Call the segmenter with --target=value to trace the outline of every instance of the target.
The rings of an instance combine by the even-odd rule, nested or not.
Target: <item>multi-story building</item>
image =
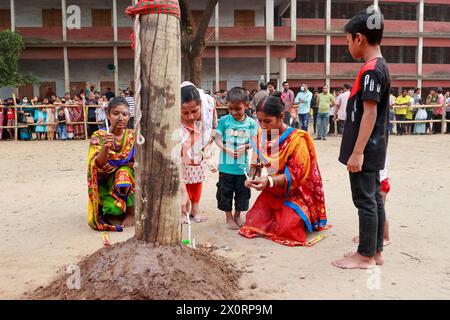
[[[450,0],[381,0],[377,1],[333,0],[219,0],[207,34],[208,45],[203,56],[203,88],[214,90],[230,88],[237,85],[255,89],[260,81],[270,79],[279,83],[287,79],[295,89],[304,81],[312,87],[319,87],[326,84],[336,88],[347,82],[351,84],[362,64],[353,61],[348,52],[343,27],[348,19],[356,13],[374,3],[378,4],[385,17],[385,34],[382,44],[382,50],[390,68],[393,87],[439,87],[450,88]],[[115,89],[133,87],[133,53],[130,47],[130,35],[132,31],[132,20],[123,13],[132,0],[41,0],[37,3],[27,0],[0,0],[0,29],[11,28],[23,34],[26,46],[20,65],[21,72],[32,72],[42,80],[40,87],[24,87],[20,89],[22,95],[38,95],[52,86],[59,96],[68,90],[74,92],[93,84],[104,90],[108,87]],[[194,18],[197,22],[208,0],[192,0],[190,3]],[[80,29],[73,28],[74,8],[80,8]]]
[[[113,89],[124,89],[132,85],[134,68],[134,54],[130,47],[131,42],[130,37],[132,30],[132,21],[125,13],[126,6],[131,5],[132,1],[116,0],[41,0],[37,1],[25,0],[0,0],[0,30],[9,28],[18,32],[23,36],[26,48],[22,55],[19,67],[22,73],[32,73],[38,77],[41,82],[40,86],[25,86],[19,89],[19,96],[45,95],[49,87],[61,97],[66,91],[77,92],[93,85],[104,91],[109,87]],[[12,88],[3,88],[0,92],[0,97],[10,96]]]

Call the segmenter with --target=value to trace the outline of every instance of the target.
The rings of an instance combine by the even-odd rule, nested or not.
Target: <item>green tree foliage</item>
[[[39,83],[38,79],[32,75],[21,75],[18,71],[18,64],[21,53],[25,47],[21,36],[18,34],[9,30],[0,31],[0,87],[5,87],[9,86],[14,87],[18,87],[27,84],[35,84]]]

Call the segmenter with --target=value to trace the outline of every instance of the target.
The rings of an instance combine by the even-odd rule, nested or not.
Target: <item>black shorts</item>
[[[246,175],[234,175],[223,173],[219,173],[219,180],[217,184],[217,189],[216,198],[218,202],[218,209],[222,211],[228,212],[232,212],[232,207],[233,195],[235,202],[235,211],[247,211],[249,208],[249,200],[251,196],[251,192],[249,188],[245,187]]]

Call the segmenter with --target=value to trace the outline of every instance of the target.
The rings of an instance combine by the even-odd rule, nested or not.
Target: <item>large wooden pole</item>
[[[180,140],[179,136],[180,122],[180,94],[181,72],[180,22],[177,17],[165,14],[151,14],[140,16],[140,36],[136,35],[140,41],[140,45],[136,45],[135,51],[140,49],[140,60],[134,63],[140,63],[141,74],[135,74],[135,82],[142,84],[136,107],[141,106],[142,117],[136,127],[139,136],[139,125],[141,134],[145,139],[145,143],[136,145],[136,181],[137,185],[135,197],[136,227],[136,239],[168,245],[180,244],[181,240],[180,208],[179,197]],[[135,121],[139,121],[138,109]]]

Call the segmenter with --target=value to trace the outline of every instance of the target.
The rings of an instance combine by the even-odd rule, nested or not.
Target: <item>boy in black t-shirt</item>
[[[383,35],[384,19],[382,14],[372,6],[366,11],[360,12],[346,24],[345,29],[349,50],[354,59],[362,59],[366,62],[361,69],[351,91],[346,110],[347,114],[341,147],[339,161],[347,166],[349,173],[353,201],[358,210],[359,218],[359,237],[360,241],[357,252],[346,254],[344,259],[332,262],[335,266],[346,269],[360,268],[364,269],[383,264],[382,256],[385,218],[385,212],[380,189],[380,180],[379,171],[384,168],[388,138],[390,90],[390,75],[384,59],[381,54],[380,45]]]

